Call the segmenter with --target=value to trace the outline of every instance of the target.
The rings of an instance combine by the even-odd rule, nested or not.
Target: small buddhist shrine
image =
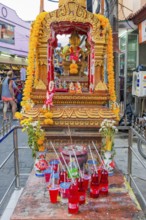
[[[45,128],[54,129],[71,127],[85,130],[87,128],[98,130],[103,119],[109,119],[118,120],[118,109],[116,105],[116,101],[113,64],[112,31],[109,20],[100,14],[93,14],[86,10],[86,0],[60,0],[58,9],[51,12],[44,12],[40,13],[32,24],[30,40],[29,57],[28,55],[29,65],[27,71],[27,79],[24,90],[23,104],[23,113],[24,117],[31,117],[35,120],[39,119]],[[58,35],[69,35],[68,41],[64,47],[57,51],[58,43]],[[45,120],[43,109],[47,109],[52,112],[52,116],[53,124],[49,120]],[[56,70],[55,58],[56,54],[61,57],[61,62],[59,63],[59,67],[62,72],[58,74]],[[105,71],[107,74],[107,81],[105,81]]]

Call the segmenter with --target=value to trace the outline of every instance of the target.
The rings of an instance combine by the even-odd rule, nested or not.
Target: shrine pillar
[[[97,84],[101,81],[103,81],[103,75],[104,59],[105,49],[105,45],[101,44],[95,44],[95,66],[94,81],[94,88],[96,88]]]

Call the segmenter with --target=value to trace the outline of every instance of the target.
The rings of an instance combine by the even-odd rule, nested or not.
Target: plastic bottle
[[[70,173],[69,171],[68,176],[70,178],[78,178],[78,169],[75,159],[71,157],[71,153],[70,156],[70,161],[68,165]]]
[[[69,189],[68,204],[68,212],[71,214],[77,214],[79,210],[79,196],[78,189],[78,185],[74,183],[72,183]]]
[[[79,200],[79,202],[80,206],[81,204],[85,204],[85,196],[86,198],[84,183],[84,179],[83,178],[79,178],[78,181],[78,186]]]
[[[97,198],[99,195],[99,184],[98,173],[96,172],[94,172],[91,177],[90,192],[90,197],[93,198]]]
[[[109,194],[108,193],[108,171],[104,169],[101,170],[100,186],[100,194],[105,195]]]

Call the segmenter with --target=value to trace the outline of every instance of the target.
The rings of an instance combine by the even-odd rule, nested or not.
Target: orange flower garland
[[[38,70],[39,70],[38,66],[38,62],[36,50],[38,43],[39,33],[42,21],[43,21],[47,13],[48,12],[41,12],[37,17],[35,21],[33,22],[30,35],[29,49],[28,60],[27,77],[23,94],[23,107],[25,107],[25,105],[26,101],[30,100],[30,95],[32,90],[33,84],[33,83],[36,84],[38,80]],[[35,75],[35,82],[34,79],[34,73]]]
[[[114,74],[114,70],[113,66],[114,68],[113,57],[113,43],[112,30],[108,19],[102,15],[100,14],[96,14],[96,15],[98,18],[101,24],[102,29],[101,33],[104,35],[106,32],[107,27],[109,30],[108,40],[107,49],[107,63],[108,79],[108,85],[110,97],[110,100],[114,102],[116,101],[115,86]]]
[[[113,40],[112,29],[109,20],[107,18],[100,14],[96,14],[96,15],[101,23],[102,30],[101,32],[103,36],[106,32],[107,27],[109,30],[108,38],[107,51],[107,63],[108,81],[108,87],[110,96],[110,100],[112,101],[111,107],[113,111],[117,117],[118,120],[119,118],[119,108],[116,102],[115,82],[114,71],[113,53]]]

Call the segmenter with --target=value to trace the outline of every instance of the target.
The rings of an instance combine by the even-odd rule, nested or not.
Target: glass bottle
[[[80,206],[81,204],[85,204],[85,196],[86,198],[84,183],[84,179],[83,178],[79,178],[78,181],[78,186],[79,200],[79,202]]]
[[[96,172],[94,172],[91,177],[90,190],[90,197],[93,198],[97,198],[99,195],[99,184],[98,173]]]
[[[78,185],[74,183],[72,183],[69,189],[68,204],[68,211],[70,214],[74,214],[78,213],[79,209],[79,196],[78,189]]]
[[[70,161],[68,165],[70,173],[69,171],[68,176],[70,178],[78,178],[78,169],[75,159],[71,157],[71,153],[70,156]]]
[[[64,167],[63,166],[59,173],[59,184],[65,182],[67,182],[67,173]]]
[[[100,194],[105,195],[109,194],[108,193],[108,171],[104,169],[101,170],[100,186]]]

